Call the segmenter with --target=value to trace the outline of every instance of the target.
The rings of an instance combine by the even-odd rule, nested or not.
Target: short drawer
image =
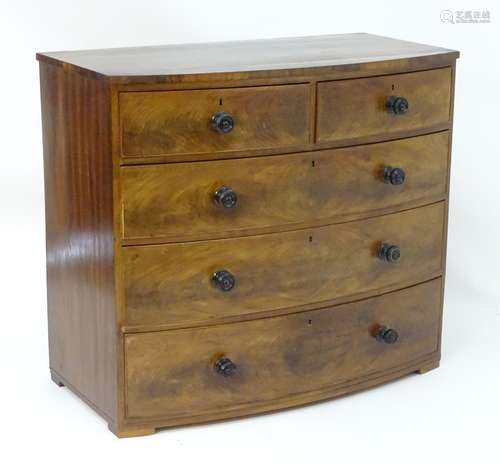
[[[245,407],[272,405],[277,407],[307,401],[307,392],[320,391],[328,395],[328,390],[358,379],[366,379],[422,359],[438,351],[438,345],[441,315],[441,278],[420,285],[370,299],[325,309],[264,319],[200,328],[125,335],[126,389],[127,418],[179,418],[212,414],[222,418],[226,412]]]
[[[404,284],[410,284],[436,277],[442,273],[442,245],[445,205],[441,202],[429,206],[364,220],[296,231],[228,239],[123,248],[123,272],[125,319],[126,325],[155,325],[204,321],[318,303],[351,295]],[[381,246],[387,254],[387,246],[399,247],[400,258],[380,255]],[[397,254],[398,248],[390,251]]]
[[[451,85],[451,68],[443,68],[434,70],[386,76],[325,82],[319,83],[317,90],[317,142],[324,143],[378,136],[388,137],[390,134],[429,128],[441,125],[448,126],[450,119]],[[408,104],[406,112],[403,100],[394,98],[404,98]]]
[[[289,85],[199,90],[140,92],[126,92],[120,94],[120,112],[122,157],[217,153],[233,151],[260,150],[292,147],[309,143],[310,125],[310,107],[309,86],[304,84]]]
[[[146,241],[162,238],[168,240],[198,239],[235,236],[260,230],[288,229],[309,224],[323,224],[357,214],[400,208],[412,203],[436,201],[445,197],[446,191],[448,151],[448,131],[434,134],[388,142],[339,149],[287,155],[202,162],[123,167],[120,172],[122,178],[124,239]]]

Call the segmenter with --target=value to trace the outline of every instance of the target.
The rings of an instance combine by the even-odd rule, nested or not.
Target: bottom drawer
[[[223,413],[254,407],[274,401],[274,408],[279,408],[279,400],[288,399],[292,396],[340,386],[354,380],[385,372],[419,360],[438,350],[441,314],[441,278],[412,287],[361,301],[324,309],[264,319],[190,329],[131,334],[125,335],[126,389],[127,417],[171,420],[203,415],[208,419],[224,417]],[[376,337],[382,326],[398,333],[397,341],[390,343],[397,336],[389,331]]]

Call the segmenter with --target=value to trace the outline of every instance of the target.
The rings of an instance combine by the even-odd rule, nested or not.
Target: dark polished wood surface
[[[87,71],[96,76],[117,78],[194,75],[221,73],[232,73],[319,68],[324,69],[331,67],[395,60],[408,61],[434,56],[443,63],[448,63],[458,57],[457,51],[364,33],[348,34],[243,41],[206,43],[74,51],[49,52],[37,54],[37,59],[73,66],[76,71]]]
[[[113,231],[112,165],[110,153],[109,91],[102,83],[77,74],[70,74],[50,64],[40,63],[40,74],[42,105],[45,185],[48,310],[50,365],[56,381],[60,378],[109,420],[117,420],[117,345],[114,278]]]
[[[365,300],[335,307],[265,319],[208,327],[152,333],[128,334],[125,338],[127,402],[127,418],[182,418],[189,414],[204,415],[209,414],[216,418],[232,410],[264,402],[279,407],[279,400],[292,396],[306,401],[308,392],[320,390],[327,391],[352,380],[387,371],[437,352],[440,317],[441,280],[437,279],[411,288]],[[399,334],[398,342],[391,344],[377,341],[373,335],[380,324],[392,328]],[[215,371],[214,363],[224,355],[237,365],[233,376],[222,376]]]
[[[120,110],[122,153],[123,157],[154,156],[165,154],[201,154],[243,150],[259,150],[277,148],[287,148],[309,143],[310,139],[310,119],[315,117],[310,114],[310,87],[304,84],[291,85],[180,91],[120,93]],[[211,126],[211,118],[218,112],[229,113],[234,121],[234,129],[226,134],[217,133]]]
[[[46,197],[49,340],[52,381],[73,391],[106,419],[111,430],[120,437],[150,434],[159,428],[266,412],[346,394],[415,372],[424,373],[438,366],[440,358],[444,274],[456,51],[364,34],[40,54]],[[214,378],[214,359],[230,352],[240,370],[233,380]],[[214,204],[213,193],[224,184],[238,192],[238,207],[227,212]],[[214,111],[229,111],[237,122],[232,133],[220,135],[209,126]],[[402,340],[386,347],[372,337],[376,325],[397,326]],[[384,104],[389,94],[407,96],[411,109],[403,115],[389,115]],[[400,263],[384,263],[377,255],[382,241],[402,247]],[[215,287],[211,277],[223,268],[235,276],[236,286],[226,294]],[[383,184],[382,175],[385,166],[401,167],[407,175],[404,185]]]
[[[323,82],[318,84],[317,99],[317,120],[316,141],[322,143],[383,134],[386,138],[394,133],[436,126],[440,124],[448,124],[450,116],[451,67],[441,69],[387,76]],[[404,114],[398,115],[388,112],[386,103],[389,96],[401,96],[408,100],[410,109]]]
[[[375,211],[379,213],[444,199],[446,195],[446,181],[448,154],[448,131],[434,134],[382,143],[337,149],[277,156],[188,163],[122,167],[121,171],[122,181],[124,240],[130,243],[168,242],[254,234],[343,221],[353,217],[366,217]],[[237,193],[238,201],[234,208],[226,209],[214,203],[214,193],[220,186],[228,186]],[[401,186],[384,183],[383,175],[384,167],[400,167],[406,172],[406,180]]]
[[[281,233],[219,240],[124,248],[123,268],[125,320],[126,325],[155,325],[194,322],[289,308],[300,305],[321,303],[358,292],[375,292],[379,289],[400,283],[410,284],[433,278],[442,273],[442,244],[444,213],[444,203],[429,206],[361,221]],[[388,242],[400,246],[402,254],[400,263],[390,264],[377,258],[380,242]],[[232,290],[223,292],[212,285],[212,274],[219,270],[227,270],[235,276],[236,284]]]

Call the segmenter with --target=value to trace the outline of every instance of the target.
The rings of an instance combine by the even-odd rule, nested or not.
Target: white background
[[[103,0],[2,0],[0,11],[1,77],[0,118],[0,309],[2,318],[0,336],[0,466],[90,466],[94,463],[122,466],[255,466],[261,464],[290,467],[329,466],[411,467],[434,466],[500,466],[500,208],[500,97],[500,10],[496,2],[390,1],[342,2],[311,0],[217,0],[132,0],[107,1]],[[324,403],[274,414],[215,424],[163,431],[148,437],[119,440],[109,432],[103,420],[67,390],[56,387],[49,379],[47,346],[42,160],[38,70],[35,51],[95,48],[338,33],[367,32],[461,50],[457,71],[446,298],[441,368],[423,376],[414,375],[381,387]],[[491,24],[445,24],[439,19],[441,10],[490,10]]]

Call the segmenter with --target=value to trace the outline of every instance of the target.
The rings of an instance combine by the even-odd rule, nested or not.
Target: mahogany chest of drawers
[[[439,366],[455,65],[459,52],[366,34],[351,34],[303,38],[37,54],[40,62],[44,149],[50,365],[53,381],[70,388],[106,419],[117,436],[149,434],[160,428],[259,413],[325,399]]]

